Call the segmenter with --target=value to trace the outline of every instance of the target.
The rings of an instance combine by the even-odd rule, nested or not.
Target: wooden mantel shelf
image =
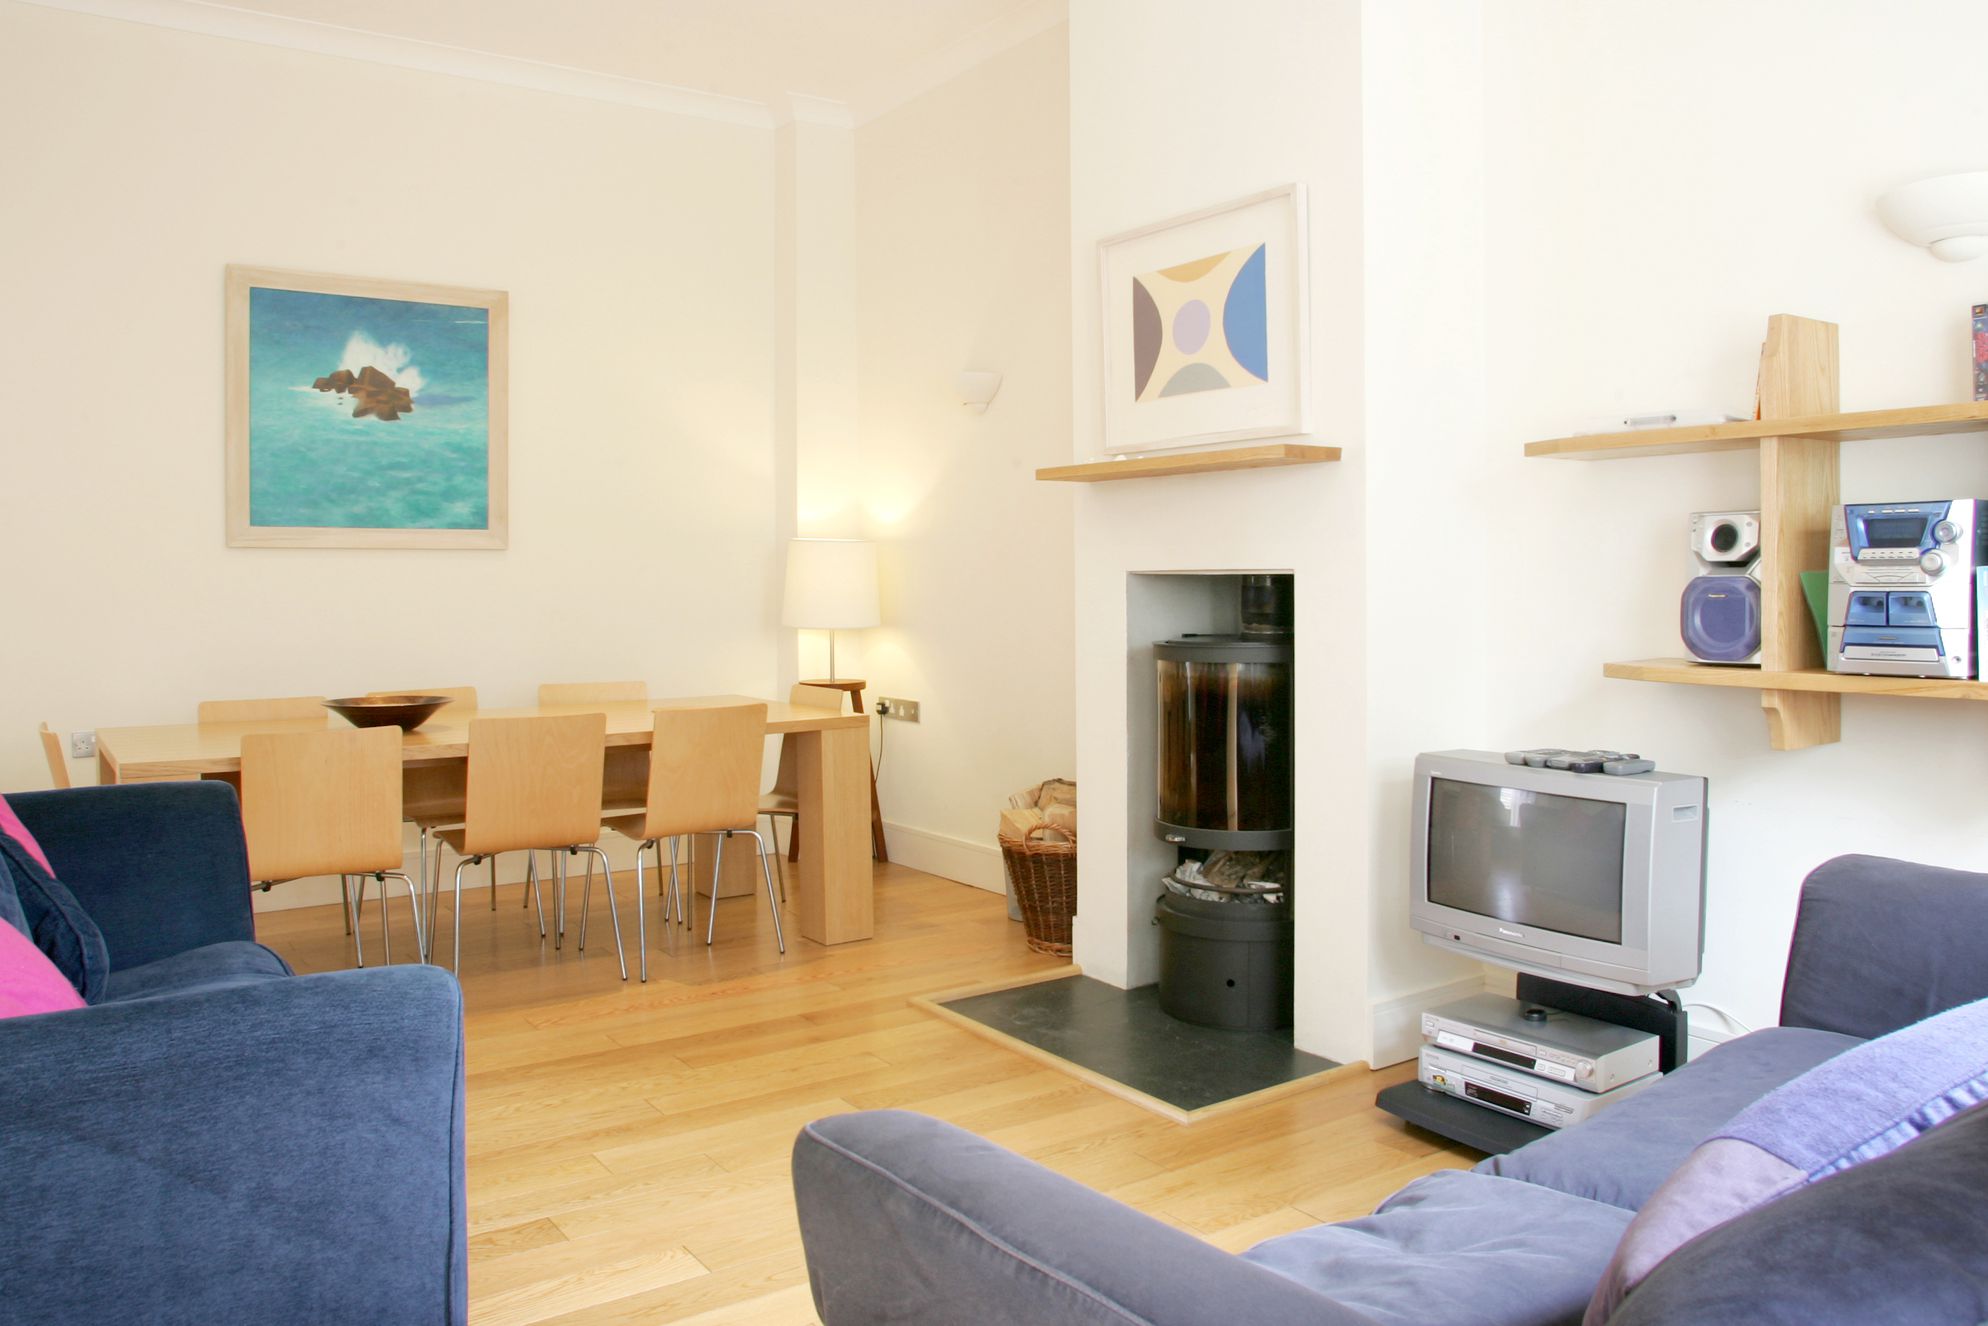
[[[1572,436],[1525,444],[1526,456],[1589,460],[1755,449],[1765,437],[1791,437],[1833,440],[1859,440],[1988,431],[1988,402],[1965,403],[1845,413],[1814,414],[1712,425]]]
[[[1619,679],[1758,690],[1816,692],[1820,693],[1988,701],[1988,682],[1931,678],[1868,676],[1830,672],[1822,669],[1766,670],[1756,667],[1705,664],[1676,657],[1605,663],[1604,676]]]
[[[1035,476],[1038,481],[1086,483],[1334,462],[1341,458],[1341,449],[1329,446],[1283,443],[1129,458],[1038,469]]]

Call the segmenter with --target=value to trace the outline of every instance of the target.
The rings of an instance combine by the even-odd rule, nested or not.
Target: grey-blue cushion
[[[87,1004],[102,999],[110,967],[108,951],[99,928],[73,895],[10,835],[0,833],[0,861],[8,870],[26,925],[26,933],[74,985]]]
[[[1481,1162],[1477,1171],[1537,1184],[1636,1211],[1693,1150],[1761,1096],[1837,1054],[1862,1043],[1861,1038],[1806,1028],[1769,1028],[1729,1041],[1578,1127],[1560,1130],[1513,1152]]]
[[[1423,1326],[1432,1322],[1468,1322],[1475,1326],[1552,1326],[1579,1322],[1599,1276],[1631,1215],[1621,1208],[1534,1185],[1473,1172],[1451,1170],[1424,1176],[1389,1197],[1372,1216],[1273,1238],[1244,1253],[1246,1259],[1291,1278],[1321,1294],[1391,1326]]]
[[[1699,1236],[1666,1259],[1630,1295],[1608,1326],[1929,1326],[1974,1326],[1988,1317],[1988,1137],[1988,1105],[1947,1121],[1905,1147],[1806,1187]]]
[[[1638,1211],[1601,1280],[1586,1320],[1599,1326],[1653,1267],[1691,1238],[1811,1183],[1890,1152],[1988,1098],[1988,999],[1951,1009],[1847,1050],[1760,1098],[1699,1146]]]
[[[113,1002],[223,988],[288,977],[293,972],[281,956],[257,942],[227,941],[198,948],[132,968],[118,970],[110,975],[102,1002]]]

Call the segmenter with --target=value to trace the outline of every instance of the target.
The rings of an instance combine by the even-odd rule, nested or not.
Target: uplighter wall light
[[[1887,228],[1907,242],[1928,248],[1935,257],[1946,262],[1966,262],[1988,254],[1988,171],[1937,176],[1902,185],[1883,194],[1877,201],[1877,212]]]
[[[963,371],[957,377],[957,387],[961,401],[965,408],[976,413],[984,413],[998,391],[1003,378],[999,373],[980,371]]]

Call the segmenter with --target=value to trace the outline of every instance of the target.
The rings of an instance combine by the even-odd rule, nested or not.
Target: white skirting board
[[[926,873],[968,884],[987,891],[1006,894],[1006,886],[1003,863],[998,847],[988,842],[978,842],[886,821],[885,834],[892,861]]]
[[[1464,978],[1374,1005],[1370,1009],[1373,1051],[1370,1063],[1375,1070],[1417,1058],[1421,1045],[1420,1015],[1428,1009],[1486,991],[1488,982],[1483,974]]]

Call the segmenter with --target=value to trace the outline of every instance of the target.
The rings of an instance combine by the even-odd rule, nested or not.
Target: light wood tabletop
[[[767,734],[796,737],[802,815],[798,822],[800,886],[796,904],[801,935],[818,943],[833,944],[870,938],[873,928],[868,717],[767,700]],[[241,738],[252,733],[306,731],[345,727],[345,720],[327,712],[322,718],[118,727],[98,731],[99,778],[102,783],[182,780],[239,775]],[[653,734],[654,710],[762,702],[753,696],[717,695],[479,710],[452,705],[403,738],[401,758],[410,778],[423,768],[463,764],[468,755],[468,724],[476,718],[600,712],[606,716],[610,782],[615,782],[617,765],[630,758],[644,761]]]

